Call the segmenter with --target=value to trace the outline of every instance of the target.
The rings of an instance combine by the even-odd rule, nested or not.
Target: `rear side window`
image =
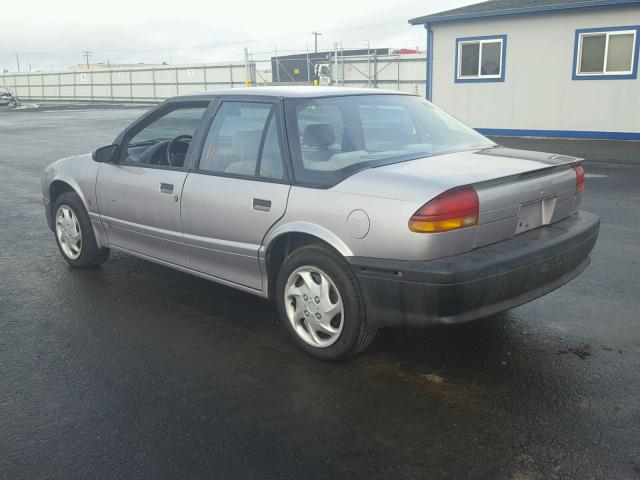
[[[255,175],[260,146],[266,123],[273,105],[262,103],[224,102],[219,108],[205,142],[200,161],[199,169],[215,173],[226,173],[240,175]]]
[[[284,179],[284,174],[283,159],[280,144],[277,120],[276,116],[272,114],[267,129],[257,170],[260,177],[276,179]]]
[[[270,103],[248,102],[223,102],[217,112],[205,142],[198,169],[213,173],[257,177],[269,179],[282,180],[285,176],[278,124],[274,106]]]

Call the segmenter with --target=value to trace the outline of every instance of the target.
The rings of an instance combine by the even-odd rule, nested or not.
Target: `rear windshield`
[[[285,101],[285,110],[295,177],[297,182],[324,187],[334,185],[350,175],[362,169],[444,153],[493,147],[494,143],[426,101],[413,96],[403,95],[359,95],[309,99],[289,99]]]

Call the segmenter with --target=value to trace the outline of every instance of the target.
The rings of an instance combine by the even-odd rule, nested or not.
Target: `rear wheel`
[[[365,349],[374,338],[376,331],[366,320],[366,313],[357,281],[345,260],[337,253],[322,245],[310,245],[295,251],[286,258],[279,272],[276,287],[277,302],[281,322],[300,348],[314,357],[322,360],[337,361],[356,354]]]
[[[59,196],[54,205],[54,221],[56,242],[64,259],[72,266],[78,268],[93,268],[103,263],[109,255],[109,249],[98,247],[89,217],[79,196],[74,192],[68,192]]]

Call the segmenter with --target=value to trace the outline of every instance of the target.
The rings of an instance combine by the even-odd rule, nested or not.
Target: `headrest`
[[[335,133],[332,125],[328,124],[311,124],[306,127],[303,133],[303,144],[310,147],[327,147],[331,145],[335,142]]]

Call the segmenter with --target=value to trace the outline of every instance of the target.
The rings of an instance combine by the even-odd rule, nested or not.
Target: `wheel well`
[[[61,180],[57,180],[52,182],[49,188],[49,203],[50,207],[49,209],[49,213],[52,217],[52,221],[54,215],[53,208],[58,197],[64,193],[69,192],[76,192],[69,184]]]
[[[269,247],[266,257],[266,261],[269,290],[269,298],[273,298],[275,291],[275,286],[279,269],[282,264],[289,254],[298,249],[311,244],[321,244],[337,252],[330,244],[320,238],[310,234],[295,232],[284,234],[276,238],[274,242]]]
[[[51,205],[53,205],[59,196],[64,193],[68,192],[72,192],[76,191],[66,182],[59,180],[55,180],[50,186],[49,191],[50,195],[49,200]]]

